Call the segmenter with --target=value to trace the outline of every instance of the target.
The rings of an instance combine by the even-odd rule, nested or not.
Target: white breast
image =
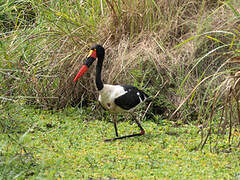
[[[104,88],[103,89],[99,91],[99,99],[98,99],[102,106],[106,109],[112,112],[119,112],[124,111],[121,108],[115,105],[114,100],[118,97],[126,93],[126,92],[122,86],[118,85],[114,85],[104,84]]]

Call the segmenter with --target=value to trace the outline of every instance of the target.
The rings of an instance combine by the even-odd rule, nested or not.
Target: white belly
[[[101,104],[105,109],[110,111],[111,112],[120,112],[124,111],[123,109],[118,106],[115,105],[114,100],[118,97],[126,93],[122,86],[118,85],[112,85],[104,84],[104,88],[100,91],[99,92],[99,97],[98,99]]]

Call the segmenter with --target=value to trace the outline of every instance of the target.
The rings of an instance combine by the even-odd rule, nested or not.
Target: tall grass
[[[1,35],[5,42],[2,46],[1,51],[3,61],[1,62],[2,69],[3,81],[2,98],[6,99],[25,98],[28,102],[37,103],[42,106],[48,107],[56,107],[61,106],[61,97],[64,97],[63,92],[60,88],[65,87],[69,77],[69,67],[73,65],[81,57],[81,52],[86,49],[87,42],[98,41],[94,38],[97,37],[96,32],[97,23],[99,19],[97,8],[94,10],[90,2],[83,3],[70,1],[67,3],[63,3],[59,1],[43,2],[32,1],[33,10],[36,15],[36,20],[34,23],[34,27],[21,29],[22,28],[18,28],[9,33],[2,33]],[[11,6],[11,4],[6,1],[6,6]]]
[[[30,27],[24,25],[22,29],[16,24],[26,25],[25,21],[22,21],[21,14],[26,13],[26,8],[20,10],[15,12],[16,16],[13,20],[11,32],[2,33],[1,36],[4,41],[1,46],[1,57],[3,60],[1,64],[1,78],[3,82],[1,92],[1,99],[6,100],[13,100],[17,98],[22,98],[26,100],[30,103],[38,104],[44,107],[61,108],[71,102],[77,103],[84,94],[85,99],[90,99],[95,97],[95,86],[92,79],[83,78],[80,84],[76,85],[72,83],[72,79],[80,67],[90,45],[97,42],[103,44],[107,50],[108,59],[113,59],[105,65],[116,71],[111,71],[105,70],[105,77],[107,82],[117,83],[117,79],[128,82],[129,76],[129,72],[144,61],[155,64],[155,69],[166,69],[158,66],[163,63],[158,60],[159,48],[154,41],[159,45],[164,43],[169,44],[172,40],[169,41],[167,37],[168,32],[172,32],[171,26],[178,26],[177,22],[182,18],[179,14],[184,5],[191,4],[187,1],[180,5],[176,2],[146,1],[100,1],[95,0],[83,1],[72,1],[64,2],[56,0],[47,2],[43,1],[29,1],[34,17],[34,21]],[[2,14],[14,13],[10,9],[14,9],[15,5],[8,0],[2,5],[8,7]],[[184,12],[191,11],[189,6]],[[118,68],[121,61],[121,69]],[[162,46],[162,51],[166,48]],[[123,75],[123,79],[118,77]],[[150,36],[155,37],[150,39]]]
[[[91,101],[96,99],[96,91],[92,69],[88,73],[82,80],[75,85],[72,81],[88,52],[89,47],[94,43],[103,44],[106,49],[106,56],[103,77],[105,83],[133,83],[137,86],[147,88],[148,94],[162,94],[157,97],[152,111],[164,111],[166,116],[181,103],[195,85],[211,74],[211,64],[217,67],[218,45],[229,44],[233,49],[233,38],[229,41],[226,33],[216,33],[222,31],[236,34],[228,29],[234,28],[237,21],[231,14],[238,14],[238,9],[232,9],[237,6],[237,1],[227,1],[223,4],[217,1],[206,0],[202,1],[195,1],[179,0],[175,1],[159,0],[135,0],[111,1],[107,0],[69,1],[65,2],[60,0],[46,1],[21,1],[27,4],[15,11],[16,5],[11,1],[7,1],[0,7],[7,7],[1,12],[6,18],[13,14],[11,29],[7,25],[5,20],[0,27],[9,28],[1,33],[1,47],[0,77],[2,82],[0,92],[1,102],[18,99],[23,99],[27,102],[46,108],[62,108],[69,104],[77,104],[82,101]],[[176,119],[191,121],[196,119],[195,114],[203,105],[200,100],[204,95],[204,87],[201,86],[199,91],[193,91],[189,105],[185,105],[177,114]],[[25,20],[30,16],[33,20],[30,25]],[[31,13],[27,13],[27,7],[31,7]],[[235,36],[234,43],[237,42],[237,36]],[[206,114],[201,109],[201,115]],[[211,91],[212,85],[207,90]],[[175,90],[180,87],[180,91]],[[221,34],[216,36],[213,34]]]
[[[195,112],[198,112],[197,116],[198,122],[201,126],[201,132],[202,140],[199,146],[201,150],[209,140],[210,144],[211,151],[221,151],[223,147],[219,140],[222,139],[227,139],[228,144],[227,149],[224,145],[224,151],[231,151],[233,147],[239,147],[240,143],[238,131],[240,123],[239,94],[239,69],[240,55],[239,50],[240,44],[239,37],[240,33],[239,29],[240,15],[237,9],[234,8],[233,2],[227,1],[222,3],[221,7],[216,10],[221,11],[222,8],[229,8],[232,12],[233,15],[231,19],[232,25],[232,30],[221,27],[213,31],[208,31],[189,38],[175,47],[183,46],[182,45],[197,38],[199,43],[200,42],[199,38],[203,38],[205,43],[207,42],[206,54],[202,49],[202,55],[197,58],[192,68],[191,68],[182,82],[180,88],[180,92],[182,92],[186,82],[190,80],[190,76],[194,73],[198,76],[198,83],[186,97],[172,115],[171,117],[174,117],[176,113],[186,102],[190,105],[197,104]]]

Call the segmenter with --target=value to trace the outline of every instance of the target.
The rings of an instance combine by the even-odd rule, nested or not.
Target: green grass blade
[[[231,8],[231,9],[237,18],[240,20],[240,13],[237,9],[233,7],[232,3],[229,2],[232,0],[227,0],[229,1],[221,1],[221,3],[222,3]]]

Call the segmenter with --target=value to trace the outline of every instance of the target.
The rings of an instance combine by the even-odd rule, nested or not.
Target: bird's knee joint
[[[145,130],[142,129],[140,134],[143,135],[145,134]]]

